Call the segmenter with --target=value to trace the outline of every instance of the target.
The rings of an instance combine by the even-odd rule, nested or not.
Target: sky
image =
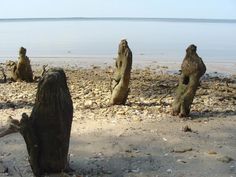
[[[236,0],[2,0],[0,8],[0,18],[41,18],[48,17],[148,17],[171,18],[193,18],[228,19],[236,19]]]

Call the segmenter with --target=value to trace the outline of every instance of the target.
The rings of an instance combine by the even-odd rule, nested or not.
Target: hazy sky
[[[191,18],[219,18],[236,19],[236,0],[2,0],[0,8],[0,18],[12,18],[35,17],[103,17],[158,17]]]

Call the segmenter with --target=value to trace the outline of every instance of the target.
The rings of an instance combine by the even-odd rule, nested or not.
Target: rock
[[[192,151],[192,148],[190,147],[186,147],[188,148],[175,148],[173,151],[173,152],[178,153],[184,153],[190,151]]]
[[[177,162],[184,163],[188,163],[182,159],[177,159]]]
[[[181,129],[185,132],[192,132],[192,129],[187,125],[185,126]]]
[[[91,107],[93,104],[92,100],[86,100],[84,103],[84,107],[87,108]]]
[[[218,158],[217,159],[217,160],[223,162],[224,163],[228,163],[234,160],[233,158],[227,156],[223,156]]]
[[[120,110],[115,113],[118,115],[125,115],[127,113],[123,110]]]
[[[167,172],[168,173],[172,173],[172,169],[168,169]]]

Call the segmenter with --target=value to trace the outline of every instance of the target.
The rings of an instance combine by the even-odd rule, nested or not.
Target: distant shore
[[[74,20],[81,21],[135,21],[146,21],[151,22],[149,21],[156,22],[154,21],[161,22],[176,22],[193,23],[191,22],[198,23],[236,23],[236,19],[221,19],[193,18],[168,18],[148,17],[48,17],[46,18],[0,18],[0,22],[25,22],[30,21],[28,22],[36,21],[34,22],[41,21],[66,21],[71,20],[76,21]]]

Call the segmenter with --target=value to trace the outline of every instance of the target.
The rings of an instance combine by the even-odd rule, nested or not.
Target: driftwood
[[[15,119],[14,119],[11,117],[9,117],[7,121],[7,124],[4,126],[0,128],[0,138],[12,133],[18,132],[19,128],[19,121]]]
[[[33,80],[33,73],[31,67],[29,58],[26,55],[26,49],[23,47],[21,47],[19,51],[19,55],[18,60],[17,62],[13,62],[12,65],[13,65],[12,72],[12,80],[15,81],[21,81],[32,82]]]
[[[43,65],[42,68],[41,77],[43,77],[47,70],[45,69],[49,66],[47,65]]]
[[[196,52],[197,51],[197,47],[196,46],[192,44],[186,50],[186,55],[181,66],[181,68],[182,72],[179,80],[179,84],[176,92],[176,96],[174,101],[172,105],[172,114],[175,115],[179,115],[179,117],[184,117],[188,116],[190,112],[190,108],[192,103],[198,87],[200,84],[199,79],[203,76],[206,71],[206,67],[202,60],[198,55]]]
[[[111,86],[111,95],[110,104],[113,105],[118,105],[125,104],[128,96],[129,90],[129,85],[131,72],[132,64],[132,53],[128,45],[128,42],[125,40],[121,40],[118,51],[118,57],[116,60],[116,69],[114,75],[112,79]]]

